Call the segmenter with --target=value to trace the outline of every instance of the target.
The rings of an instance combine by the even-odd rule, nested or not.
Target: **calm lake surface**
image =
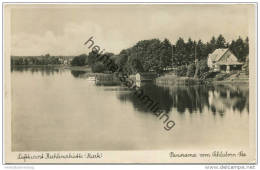
[[[167,131],[164,128],[166,125],[154,115],[134,96],[132,91],[122,86],[97,86],[95,83],[79,77],[83,72],[45,68],[13,68],[11,73],[12,101],[12,151],[63,151],[76,150],[80,151],[95,150],[151,150],[166,149],[171,150],[194,149],[227,149],[231,148],[238,149],[245,149],[249,147],[249,120],[250,116],[249,111],[249,91],[248,86],[223,85],[213,86],[195,86],[187,87],[183,86],[173,87],[165,87],[150,83],[140,85],[146,94],[159,103],[160,106],[176,124],[171,130]]]

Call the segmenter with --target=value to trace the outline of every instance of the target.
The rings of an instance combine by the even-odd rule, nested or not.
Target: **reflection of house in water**
[[[237,110],[241,112],[246,108],[249,110],[248,98],[249,94],[248,86],[238,86],[216,85],[214,86],[180,86],[162,87],[165,88],[169,88],[169,93],[171,94],[173,102],[173,107],[176,108],[177,112],[181,113],[185,113],[187,110],[189,113],[198,112],[203,113],[203,109],[207,108],[214,114],[219,113],[217,114],[223,115],[229,109],[233,111]]]
[[[223,102],[220,96],[220,93],[216,91],[209,91],[209,103],[211,111],[215,113],[217,112],[221,114],[224,114],[226,106]],[[228,95],[227,94],[227,98],[229,98],[229,95]],[[229,91],[228,93],[229,94]]]
[[[208,59],[208,67],[214,70],[215,71],[225,71],[228,73],[233,70],[241,70],[242,68],[243,63],[238,62],[238,60],[236,56],[228,49],[216,49],[213,53],[209,54]]]
[[[208,92],[209,96],[209,106],[212,112],[215,113],[217,112],[223,115],[226,111],[226,109],[239,110],[240,112],[243,111],[243,110],[246,106],[248,111],[249,104],[248,106],[248,90],[242,89],[240,88],[242,87],[232,86],[217,86],[216,85],[215,90],[211,90]]]
[[[176,108],[172,111],[182,114],[188,112],[191,114],[198,112],[203,113],[205,109],[211,111],[209,112],[215,115],[217,113],[224,117],[225,112],[239,111],[241,114],[246,108],[249,113],[249,101],[248,103],[249,91],[248,86],[229,86],[225,85],[205,86],[167,86],[163,87],[152,83],[146,82],[148,83],[140,83],[142,84],[140,88],[144,91],[144,94],[150,97],[154,102],[158,102],[158,106],[167,113],[171,111],[173,107]],[[150,112],[147,108],[147,106],[143,103],[134,95],[135,91],[130,91],[127,93],[123,93],[118,96],[120,100],[124,101],[128,101],[132,102],[135,109],[146,112]]]
[[[144,83],[149,82],[153,82],[157,76],[158,75],[154,72],[145,72],[141,73],[137,73],[134,75],[130,75],[130,79],[132,79],[138,87],[141,87]]]

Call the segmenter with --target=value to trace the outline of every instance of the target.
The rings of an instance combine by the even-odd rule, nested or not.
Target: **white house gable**
[[[225,70],[228,72],[231,70],[229,69],[236,69],[241,67],[242,63],[238,62],[238,60],[234,54],[228,49],[216,49],[213,53],[209,54],[208,58],[208,62],[207,63],[209,68],[216,70],[214,71],[219,71],[224,69]]]
[[[207,63],[209,68],[212,68],[213,66],[212,60],[211,57],[208,57]]]
[[[218,63],[219,62],[223,64],[226,63],[227,65],[233,62],[237,62],[237,58],[233,55],[234,54],[229,51],[228,51],[219,59]]]

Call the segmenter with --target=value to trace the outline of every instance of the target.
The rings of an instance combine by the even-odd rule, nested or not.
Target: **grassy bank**
[[[201,79],[197,78],[189,77],[183,77],[177,76],[173,73],[170,73],[157,78],[156,79],[156,83],[158,84],[177,85],[191,85],[210,84],[248,84],[249,82],[249,80],[248,75],[247,75],[242,71],[238,72],[232,73],[224,73],[222,72],[215,75],[214,77],[210,78]]]
[[[196,85],[203,84],[202,80],[190,77],[180,77],[173,74],[170,74],[166,75],[156,78],[156,83],[160,84],[177,85]]]

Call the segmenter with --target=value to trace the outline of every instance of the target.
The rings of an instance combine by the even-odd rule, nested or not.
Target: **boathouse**
[[[238,61],[237,57],[227,48],[223,48],[221,49],[217,49],[212,53],[208,55],[208,62],[207,60],[208,67],[214,71],[224,71],[228,73],[233,70],[241,70],[242,68],[243,63],[239,62]]]
[[[155,80],[156,76],[157,78],[157,74],[154,72],[144,72],[142,73],[136,73],[135,78],[136,82],[148,81],[152,81]]]

